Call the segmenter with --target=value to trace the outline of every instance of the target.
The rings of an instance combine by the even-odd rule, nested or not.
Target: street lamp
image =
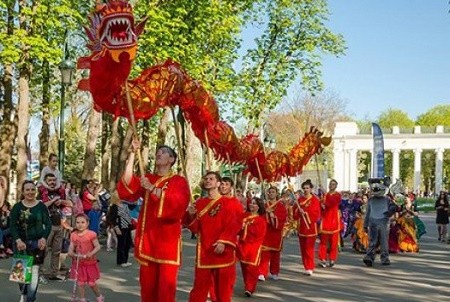
[[[75,68],[73,62],[69,60],[65,48],[64,53],[64,61],[62,61],[59,67],[61,74],[61,90],[60,123],[60,129],[58,145],[58,156],[59,162],[58,166],[62,177],[64,177],[64,170],[65,152],[64,129],[64,120],[65,98],[65,90],[67,86],[71,84],[72,76]]]

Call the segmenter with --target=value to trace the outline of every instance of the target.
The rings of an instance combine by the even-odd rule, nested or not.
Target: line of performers
[[[321,200],[312,192],[314,186],[309,180],[302,184],[303,195],[288,203],[278,197],[278,189],[272,186],[267,190],[265,203],[260,198],[254,197],[243,202],[232,195],[232,179],[222,179],[217,172],[209,172],[202,178],[202,188],[207,195],[192,202],[188,183],[185,178],[172,172],[171,168],[178,156],[173,149],[167,146],[158,146],[155,157],[155,172],[140,176],[133,174],[135,152],[140,148],[140,142],[135,139],[132,143],[133,150],[130,154],[124,173],[117,186],[119,196],[125,200],[136,200],[142,196],[143,202],[136,229],[135,246],[135,258],[140,264],[141,302],[174,302],[176,297],[177,277],[182,258],[181,227],[187,227],[197,235],[197,242],[194,285],[189,295],[189,302],[204,302],[210,297],[212,301],[227,302],[231,301],[236,280],[236,261],[240,260],[245,286],[245,295],[249,297],[255,292],[258,281],[268,278],[277,280],[280,272],[280,259],[285,225],[295,225],[298,236],[305,275],[311,276],[315,268],[315,259],[314,250],[316,239],[320,235],[319,256],[319,265],[333,267],[337,259],[340,234],[342,227],[340,212],[341,194],[336,191],[337,182],[332,180],[329,185],[329,190]]]

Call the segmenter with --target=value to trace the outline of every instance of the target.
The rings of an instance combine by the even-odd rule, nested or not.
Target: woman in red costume
[[[283,203],[279,200],[277,200],[278,189],[275,187],[270,187],[267,192],[267,197],[268,199],[265,206],[267,228],[262,248],[261,259],[259,267],[259,274],[258,279],[264,282],[267,276],[274,280],[277,280],[280,270],[280,258],[282,246],[283,234],[283,230],[287,217],[287,211]],[[269,262],[270,264],[270,275],[269,272]]]
[[[304,195],[299,198],[298,201],[294,207],[294,211],[293,215],[295,219],[299,220],[299,227],[298,231],[299,241],[303,265],[305,270],[304,275],[312,276],[315,265],[314,262],[314,249],[316,238],[318,234],[317,223],[320,217],[320,202],[317,196],[312,194],[313,185],[310,180],[307,180],[301,184]]]
[[[266,231],[265,210],[263,201],[255,196],[251,201],[248,207],[248,211],[245,215],[242,228],[240,232],[237,254],[239,261],[240,259],[245,289],[245,295],[250,298],[255,291],[258,280],[259,266],[262,245]]]

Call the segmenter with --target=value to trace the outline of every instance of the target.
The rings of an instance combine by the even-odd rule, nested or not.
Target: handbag
[[[9,280],[13,282],[28,284],[32,283],[31,282],[32,276],[33,257],[22,253],[15,253],[12,259],[12,266],[10,272]]]

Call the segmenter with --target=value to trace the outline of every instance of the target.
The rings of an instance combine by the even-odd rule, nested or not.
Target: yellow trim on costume
[[[256,266],[257,265],[259,265],[260,261],[262,247],[260,246],[258,250],[256,260],[253,262],[248,261],[240,260],[241,263],[243,263]]]
[[[309,206],[311,203],[313,195],[311,195],[311,196],[307,198],[307,199],[302,202],[300,202],[300,206],[309,207]]]
[[[198,212],[197,219],[199,219],[209,211],[217,202],[223,196],[221,196],[217,198],[212,200],[205,206],[199,214]]]
[[[280,246],[277,248],[270,247],[263,245],[261,247],[262,251],[281,251],[282,249],[283,238],[280,242]]]
[[[340,232],[340,222],[341,216],[340,218],[340,213],[341,212],[337,211],[337,228],[336,230],[328,231],[324,231],[323,228],[323,218],[321,221],[319,231],[320,234],[333,234],[339,232]]]
[[[252,224],[254,222],[255,218],[256,217],[260,216],[256,214],[251,214],[253,215],[247,216],[247,217],[243,219],[243,234],[242,238],[243,242],[245,240],[247,236],[248,226]]]
[[[233,250],[233,261],[229,263],[224,264],[204,265],[201,264],[201,239],[199,234],[198,238],[197,249],[197,268],[209,269],[216,268],[221,268],[231,266],[235,264],[236,262],[235,250]]]
[[[134,193],[128,185],[124,180],[124,179],[123,175],[121,179],[123,186],[124,184],[125,189],[129,192],[128,193],[132,194]]]
[[[142,258],[149,261],[163,264],[180,265],[181,251],[181,239],[178,240],[177,259],[175,260],[169,260],[156,258],[143,254],[138,255],[138,257]]]
[[[173,173],[171,172],[166,176],[164,176],[157,180],[154,185],[156,190],[156,188],[161,189],[160,203],[159,206],[157,216],[159,219],[162,215],[162,214],[165,198],[165,190],[162,189],[168,182],[173,175]],[[159,187],[160,184],[164,181],[166,181],[167,179],[167,181],[163,186]]]

